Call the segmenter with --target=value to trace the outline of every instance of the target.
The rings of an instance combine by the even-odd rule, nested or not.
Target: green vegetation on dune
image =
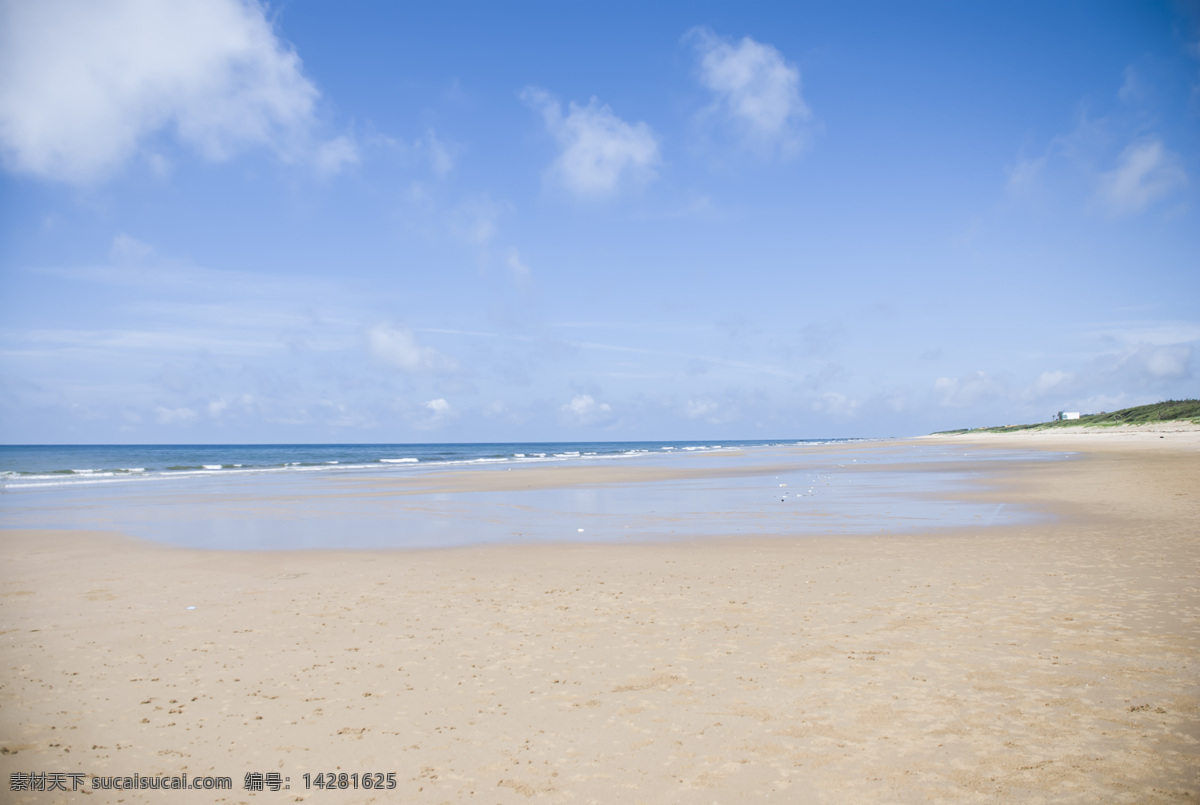
[[[1141,425],[1150,423],[1174,421],[1189,421],[1194,424],[1200,424],[1200,400],[1193,400],[1176,401],[1172,400],[1124,409],[1115,412],[1084,415],[1072,420],[1056,420],[1043,423],[962,429],[938,432],[934,435],[949,435],[976,432],[1002,433],[1006,432],[1087,426]]]

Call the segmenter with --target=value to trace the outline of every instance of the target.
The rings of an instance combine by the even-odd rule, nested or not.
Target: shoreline
[[[1200,684],[1200,577],[1196,565],[1200,434],[1160,439],[1069,436],[1069,448],[1035,435],[1037,449],[1069,449],[1078,460],[1001,465],[967,498],[1019,500],[1058,516],[1054,522],[887,536],[851,535],[693,540],[669,543],[516,545],[387,550],[214,551],[179,548],[113,535],[0,531],[4,662],[12,671],[0,688],[0,771],[231,776],[235,791],[182,794],[185,801],[248,802],[241,780],[249,770],[290,775],[289,799],[344,802],[567,802],[858,801],[1171,800],[1199,794]],[[397,772],[398,789],[385,792],[303,791],[302,774],[333,770]],[[1013,434],[932,437],[984,450],[1030,439]],[[13,794],[12,802],[64,802],[79,795]],[[160,802],[163,795],[129,791],[126,802]]]
[[[984,508],[957,495],[968,480],[991,472],[990,464],[1022,457],[1021,451],[975,452],[969,461],[958,447],[889,442],[879,444],[779,446],[716,453],[662,456],[621,463],[601,461],[545,466],[442,469],[403,475],[367,472],[335,477],[311,475],[230,482],[221,479],[104,490],[77,488],[17,493],[5,500],[4,523],[8,527],[112,530],[186,547],[246,550],[303,548],[403,548],[571,542],[672,542],[703,538],[842,533],[899,533],[976,524],[980,518],[1013,523],[1035,517],[1019,508]]]

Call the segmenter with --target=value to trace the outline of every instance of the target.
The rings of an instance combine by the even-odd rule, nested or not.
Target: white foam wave
[[[381,463],[415,463],[419,462],[419,458],[408,457],[404,458],[392,459],[382,458],[378,460]]]
[[[222,469],[223,465],[219,464],[212,465],[208,464],[202,465],[203,469],[208,470],[218,470]]]

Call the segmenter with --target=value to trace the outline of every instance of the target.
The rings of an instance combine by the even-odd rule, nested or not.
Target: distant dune
[[[1114,412],[1104,412],[1082,415],[1074,419],[1058,419],[1042,423],[998,426],[942,431],[933,435],[945,435],[981,432],[1001,433],[1006,432],[1083,427],[1112,427],[1122,425],[1140,425],[1167,422],[1183,422],[1200,425],[1200,400],[1191,399],[1178,401],[1172,400],[1124,409]]]

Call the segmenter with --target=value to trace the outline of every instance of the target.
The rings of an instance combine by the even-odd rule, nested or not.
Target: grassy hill
[[[1159,422],[1176,421],[1188,421],[1194,424],[1200,424],[1200,400],[1173,400],[1124,409],[1115,412],[1085,415],[1076,420],[1054,421],[1032,424],[989,427],[938,432],[939,435],[956,434],[974,432],[991,432],[995,433],[1086,426],[1111,426],[1131,424],[1136,425]]]

